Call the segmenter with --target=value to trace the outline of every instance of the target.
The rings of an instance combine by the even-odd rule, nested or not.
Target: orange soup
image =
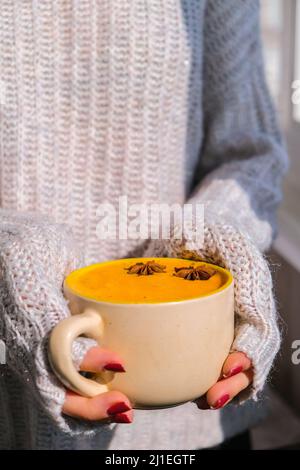
[[[68,276],[65,281],[67,287],[81,296],[99,301],[118,303],[156,303],[186,300],[208,295],[223,288],[230,281],[228,272],[217,266],[202,262],[172,258],[134,258],[132,259],[124,259],[91,265],[75,271]]]

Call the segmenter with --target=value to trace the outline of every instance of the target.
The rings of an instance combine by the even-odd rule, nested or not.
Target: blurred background
[[[279,312],[282,320],[283,344],[272,378],[272,388],[268,394],[271,408],[271,416],[251,433],[254,449],[270,449],[281,448],[300,449],[300,0],[261,0],[261,22],[264,45],[264,52],[267,77],[287,144],[290,161],[290,169],[285,181],[283,191],[283,202],[279,211],[279,229],[278,236],[269,255],[273,273]],[[293,347],[299,349],[298,355]]]

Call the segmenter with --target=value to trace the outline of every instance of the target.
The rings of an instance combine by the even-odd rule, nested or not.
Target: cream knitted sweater
[[[255,398],[263,387],[279,345],[279,338],[270,272],[261,252],[270,245],[275,225],[275,211],[280,198],[280,181],[286,167],[286,157],[264,80],[259,33],[258,1],[252,0],[63,0],[0,0],[0,293],[0,338],[6,342],[7,365],[0,365],[0,448],[34,448],[191,449],[213,445],[245,429],[256,420],[259,405],[250,400],[244,405],[231,405],[223,411],[199,411],[193,403],[170,409],[155,411],[137,411],[133,425],[107,425],[82,423],[61,414],[65,390],[50,370],[46,355],[47,338],[54,325],[69,314],[60,289],[64,276],[79,263],[76,251],[85,255],[85,262],[121,257],[134,253],[180,255],[187,251],[230,268],[236,280],[236,338],[232,348],[246,352],[253,362],[255,373],[253,388],[247,393]],[[183,202],[188,199],[205,204],[205,239],[202,248],[191,242],[162,241],[145,244],[140,240],[99,240],[96,235],[97,207],[104,202],[116,204],[120,195],[128,195],[128,203]],[[91,343],[86,339],[74,343],[74,359],[78,364]],[[73,231],[76,247],[69,228]]]

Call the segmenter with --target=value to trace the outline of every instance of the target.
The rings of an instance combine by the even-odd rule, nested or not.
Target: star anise
[[[215,274],[214,270],[206,266],[200,266],[202,265],[198,266],[193,266],[174,268],[175,271],[174,276],[180,277],[185,279],[188,280],[207,280]]]
[[[153,260],[145,263],[141,262],[139,262],[126,268],[128,274],[147,275],[151,275],[155,273],[161,273],[165,272],[165,270],[166,266],[158,264]]]

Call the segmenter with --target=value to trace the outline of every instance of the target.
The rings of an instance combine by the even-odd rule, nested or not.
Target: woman
[[[263,388],[279,345],[279,335],[270,273],[262,252],[270,246],[275,228],[275,213],[280,197],[280,184],[287,160],[265,82],[259,34],[259,9],[257,0],[220,0],[100,1],[25,1],[2,0],[0,8],[1,156],[1,336],[7,345],[7,365],[1,377],[0,443],[2,448],[28,448],[193,449],[214,446],[244,431],[257,421],[260,407],[251,400],[242,405],[225,407],[235,396],[243,403],[248,397],[256,400]],[[235,277],[236,331],[231,353],[224,364],[223,378],[198,401],[199,410],[193,402],[167,410],[133,412],[128,398],[116,391],[89,400],[67,391],[53,374],[47,360],[47,340],[54,325],[69,313],[60,288],[65,275],[78,264],[77,252],[84,255],[85,263],[135,254],[177,256],[198,256],[229,268]],[[97,207],[104,202],[116,204],[121,195],[127,195],[129,203],[189,202],[205,204],[204,245],[189,241],[162,240],[145,244],[140,240],[99,240],[96,233]],[[74,362],[83,371],[111,369],[121,372],[126,366],[114,352],[102,350],[89,340],[79,340],[74,345]],[[77,249],[68,228],[72,229]]]

